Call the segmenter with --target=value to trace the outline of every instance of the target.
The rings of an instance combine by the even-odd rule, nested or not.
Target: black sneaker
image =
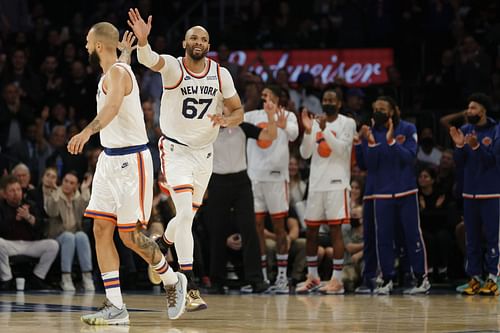
[[[50,290],[52,289],[45,281],[34,274],[33,273],[29,279],[29,285],[30,289],[37,290]]]
[[[13,286],[13,279],[9,279],[11,280],[4,281],[0,281],[0,291],[10,291],[14,289]]]

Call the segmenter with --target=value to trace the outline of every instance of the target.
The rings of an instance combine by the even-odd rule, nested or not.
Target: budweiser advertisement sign
[[[343,78],[349,86],[356,86],[360,87],[374,84],[378,84],[387,82],[387,76],[386,71],[387,67],[393,65],[393,49],[341,49],[319,50],[291,50],[287,51],[279,50],[273,50],[263,51],[247,50],[233,51],[230,55],[229,61],[236,63],[241,66],[248,66],[249,70],[262,76],[265,81],[267,78],[267,74],[264,70],[262,65],[257,59],[259,53],[269,67],[274,77],[278,69],[285,67],[290,76],[290,81],[295,82],[300,74],[307,71],[316,77],[320,77],[323,83],[328,83],[333,81],[337,77]],[[217,52],[210,52],[209,56],[217,59]]]

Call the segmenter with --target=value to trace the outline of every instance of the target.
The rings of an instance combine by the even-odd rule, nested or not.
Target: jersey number
[[[184,99],[183,104],[182,113],[184,117],[191,119],[197,118],[198,119],[202,119],[212,102],[212,99],[200,99],[198,100],[194,98],[188,98]],[[197,105],[204,105],[203,109],[199,115],[198,114],[198,110]]]

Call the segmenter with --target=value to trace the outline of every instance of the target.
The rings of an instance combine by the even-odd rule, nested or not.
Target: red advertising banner
[[[316,77],[320,77],[323,83],[333,82],[336,77],[343,78],[349,86],[355,86],[360,87],[375,84],[379,84],[387,82],[386,68],[393,65],[393,49],[330,49],[328,50],[292,50],[288,51],[280,50],[269,50],[265,51],[245,50],[233,51],[230,55],[229,61],[236,63],[241,66],[248,66],[249,70],[263,76],[263,79],[267,79],[267,73],[265,73],[262,66],[256,59],[259,54],[270,68],[273,76],[275,76],[278,69],[285,67],[290,75],[290,81],[295,82],[301,72],[309,72]],[[215,57],[216,52],[208,54]]]

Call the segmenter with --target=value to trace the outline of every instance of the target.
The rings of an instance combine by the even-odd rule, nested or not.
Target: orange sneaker
[[[321,280],[318,277],[314,278],[309,275],[308,275],[306,280],[298,284],[295,290],[297,294],[304,294],[313,292],[319,289]]]
[[[326,294],[333,295],[340,295],[345,293],[344,288],[343,283],[334,278],[332,278],[329,282],[319,289],[319,292]]]

